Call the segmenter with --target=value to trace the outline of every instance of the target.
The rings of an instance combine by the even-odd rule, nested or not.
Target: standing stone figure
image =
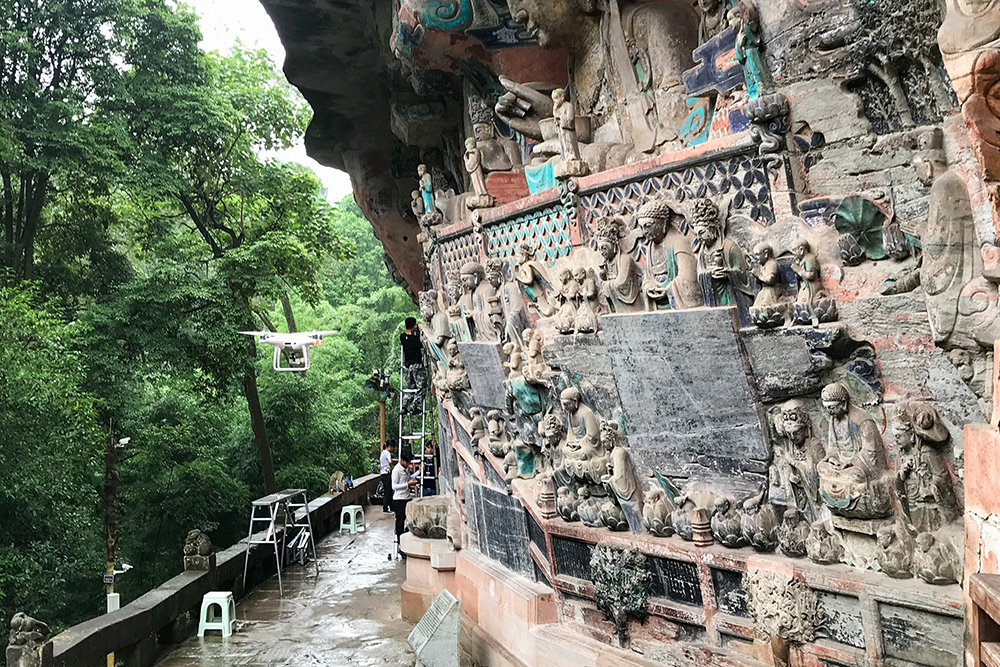
[[[791,400],[779,406],[777,412],[773,413],[773,423],[775,431],[780,439],[780,447],[776,447],[774,466],[778,484],[785,493],[787,506],[793,506],[811,521],[818,519],[818,488],[817,465],[826,457],[823,445],[815,435],[811,419],[801,400]]]
[[[831,322],[837,319],[836,301],[828,296],[822,286],[820,264],[808,241],[800,237],[793,246],[794,258],[791,267],[797,278],[797,297],[792,306],[792,322],[798,324],[812,324],[815,328],[822,322]]]
[[[650,310],[670,308],[683,309],[705,305],[697,279],[697,264],[690,243],[684,233],[686,226],[681,215],[664,199],[654,199],[641,206],[636,215],[638,224],[646,238],[645,269],[643,280],[643,289],[649,301]]]
[[[621,243],[625,227],[620,218],[606,217],[598,220],[595,236],[598,251],[603,259],[598,276],[601,282],[601,292],[606,299],[611,312],[628,312],[641,306],[640,296],[641,280],[638,267],[630,253],[622,251]]]
[[[553,112],[557,124],[560,144],[561,161],[555,168],[555,177],[562,178],[583,176],[588,173],[588,168],[581,158],[579,142],[576,130],[576,113],[572,102],[566,99],[566,91],[560,87],[552,92]]]
[[[433,190],[433,182],[432,177],[425,165],[421,164],[417,169],[420,191],[423,201],[424,210],[427,215],[436,212]]]
[[[752,305],[749,310],[750,318],[758,328],[771,328],[779,326],[784,323],[787,306],[781,302],[782,289],[780,268],[774,256],[774,250],[770,244],[763,242],[756,245],[753,250],[758,266],[752,271],[760,288]]]
[[[729,25],[729,17],[730,5],[729,0],[698,0],[698,6],[700,11],[699,34],[699,44],[704,44],[724,31]]]
[[[470,177],[475,197],[468,199],[467,207],[471,209],[488,207],[493,205],[494,201],[493,197],[488,194],[483,167],[482,154],[474,137],[469,137],[465,142],[464,166]]]
[[[689,211],[693,231],[697,239],[698,278],[707,306],[739,306],[741,313],[746,313],[753,295],[753,278],[739,245],[725,236],[725,230],[718,206],[710,199],[698,198],[691,203]]]

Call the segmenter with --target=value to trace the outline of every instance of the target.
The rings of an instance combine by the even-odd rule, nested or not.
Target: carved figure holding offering
[[[762,56],[759,12],[753,0],[736,0],[736,5],[729,13],[729,22],[736,31],[736,57],[742,65],[749,99],[756,99],[769,90],[770,74]]]
[[[767,243],[759,243],[754,248],[754,254],[758,266],[752,271],[760,288],[749,311],[750,318],[758,328],[771,328],[779,326],[784,323],[786,313],[788,309],[787,305],[781,302],[782,291],[780,268],[775,258],[772,246]]]
[[[535,257],[536,250],[530,242],[524,241],[518,245],[517,254],[514,266],[514,278],[522,287],[528,298],[537,308],[540,314],[547,317],[554,313],[554,309],[550,304],[546,296],[546,291],[551,287],[544,266]]]
[[[500,292],[504,288],[505,278],[503,271],[503,262],[498,258],[487,258],[485,269],[486,280],[484,284],[482,293],[485,301],[487,320],[496,334],[496,339],[504,339],[505,317],[501,303]]]
[[[950,440],[950,435],[935,406],[925,403],[909,403],[901,405],[896,426],[897,441],[900,449],[900,460],[897,466],[897,488],[902,506],[908,517],[911,530],[917,533],[932,532],[954,520],[958,515],[958,506],[952,481],[942,451]]]
[[[494,199],[488,192],[483,168],[481,152],[474,137],[468,137],[465,142],[464,165],[472,184],[474,196],[469,198],[466,205],[468,209],[485,208],[495,205]]]
[[[598,220],[595,236],[598,251],[602,258],[599,275],[601,283],[601,292],[604,296],[612,313],[635,310],[642,305],[639,299],[641,284],[639,270],[631,254],[622,250],[622,239],[625,234],[625,223],[619,218],[607,217]]]
[[[515,437],[510,444],[510,450],[513,454],[517,468],[517,476],[523,479],[531,479],[535,477],[540,467],[540,461],[535,448],[524,442],[520,435],[517,425],[515,423],[512,427],[515,433]]]
[[[414,190],[411,194],[411,210],[419,222],[426,212],[425,203],[420,190]]]
[[[568,421],[568,428],[566,432],[566,439],[561,448],[562,459],[561,472],[571,479],[592,484],[600,484],[607,469],[608,458],[601,445],[599,424],[596,416],[592,409],[582,403],[580,391],[574,387],[569,387],[560,394],[560,402]]]
[[[566,91],[560,87],[552,91],[553,114],[557,122],[561,152],[561,162],[555,166],[555,178],[564,178],[584,176],[590,171],[581,158],[579,142],[576,132],[576,113],[572,102],[566,99]]]
[[[702,294],[698,284],[697,265],[690,243],[685,235],[686,227],[683,217],[664,199],[655,199],[643,205],[636,214],[638,224],[646,240],[643,286],[651,310],[668,308],[683,309],[704,305]]]
[[[773,425],[782,445],[776,449],[775,464],[778,483],[785,493],[787,503],[794,506],[804,515],[812,520],[818,519],[818,489],[819,485],[816,467],[826,456],[823,445],[815,435],[811,419],[802,402],[796,399],[782,404],[773,415]]]
[[[888,468],[882,437],[875,422],[867,412],[851,405],[850,398],[846,385],[838,382],[827,385],[822,392],[822,403],[829,416],[826,457],[817,467],[820,483],[820,496],[833,512],[849,518],[868,519],[886,517],[890,511],[890,495],[886,475]]]
[[[724,236],[725,229],[718,206],[710,199],[699,198],[692,201],[689,207],[689,220],[697,240],[695,250],[698,260],[698,280],[707,306],[738,306],[742,314],[747,311],[754,293],[753,278],[739,245]]]
[[[796,324],[812,324],[815,328],[821,323],[836,321],[837,317],[836,300],[828,296],[822,286],[820,265],[807,240],[799,238],[793,246],[794,258],[791,267],[797,278],[797,297],[792,306],[792,322]]]

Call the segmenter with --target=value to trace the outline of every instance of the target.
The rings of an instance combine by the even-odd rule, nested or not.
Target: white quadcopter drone
[[[258,337],[260,342],[274,347],[273,368],[277,371],[304,371],[310,368],[310,358],[309,351],[311,346],[322,344],[324,336],[336,334],[338,331],[319,331],[292,333],[243,331],[238,333]],[[289,366],[281,366],[281,356],[283,352],[287,354],[289,359]]]

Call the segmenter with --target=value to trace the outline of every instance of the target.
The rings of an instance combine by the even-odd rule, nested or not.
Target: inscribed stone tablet
[[[475,509],[479,547],[479,552],[518,573],[529,578],[533,577],[533,562],[529,554],[529,540],[524,508],[516,498],[486,486],[475,484],[473,494],[467,496],[467,506],[471,499],[476,504]]]
[[[885,653],[887,657],[905,660],[932,667],[954,667],[961,664],[960,656],[963,652],[963,619],[889,604],[880,604],[879,609]]]
[[[498,345],[493,343],[458,342],[461,359],[465,366],[471,385],[475,403],[485,412],[491,409],[505,409],[505,392],[503,386],[505,375]]]
[[[731,490],[745,488],[751,492],[763,479],[768,453],[744,366],[734,326],[739,326],[735,309],[720,308],[623,315],[602,316],[607,346],[624,414],[632,458],[641,478],[655,471],[672,478],[721,483]]]
[[[417,655],[420,664],[429,667],[459,667],[459,631],[461,611],[460,603],[451,592],[445,589],[438,596],[407,638],[408,642]]]
[[[703,602],[700,583],[696,566],[691,562],[655,557],[648,557],[649,564],[653,577],[652,595],[691,605],[702,606]]]
[[[821,622],[820,627],[825,635],[834,641],[860,649],[866,648],[864,633],[863,620],[858,597],[849,596],[821,591],[817,591],[818,609],[818,618]]]
[[[743,573],[736,571],[724,569],[712,568],[712,578],[716,596],[717,608],[724,613],[742,617],[748,617],[747,593],[743,581]]]

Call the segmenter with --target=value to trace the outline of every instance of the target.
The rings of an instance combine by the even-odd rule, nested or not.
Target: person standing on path
[[[392,468],[391,443],[385,443],[382,451],[380,455],[380,472],[383,494],[383,513],[388,514],[392,513],[392,502],[393,496],[391,476]]]
[[[391,486],[393,494],[393,509],[395,513],[395,524],[396,540],[398,544],[401,535],[404,531],[405,517],[405,509],[412,496],[412,490],[416,483],[416,473],[411,474],[411,466],[412,456],[409,451],[404,450],[399,461],[393,469],[391,477]]]
[[[401,410],[402,415],[415,414],[421,409],[427,380],[423,357],[423,347],[417,322],[414,317],[407,317],[404,324],[406,330],[400,334],[400,342],[403,352],[403,365],[404,393]]]

